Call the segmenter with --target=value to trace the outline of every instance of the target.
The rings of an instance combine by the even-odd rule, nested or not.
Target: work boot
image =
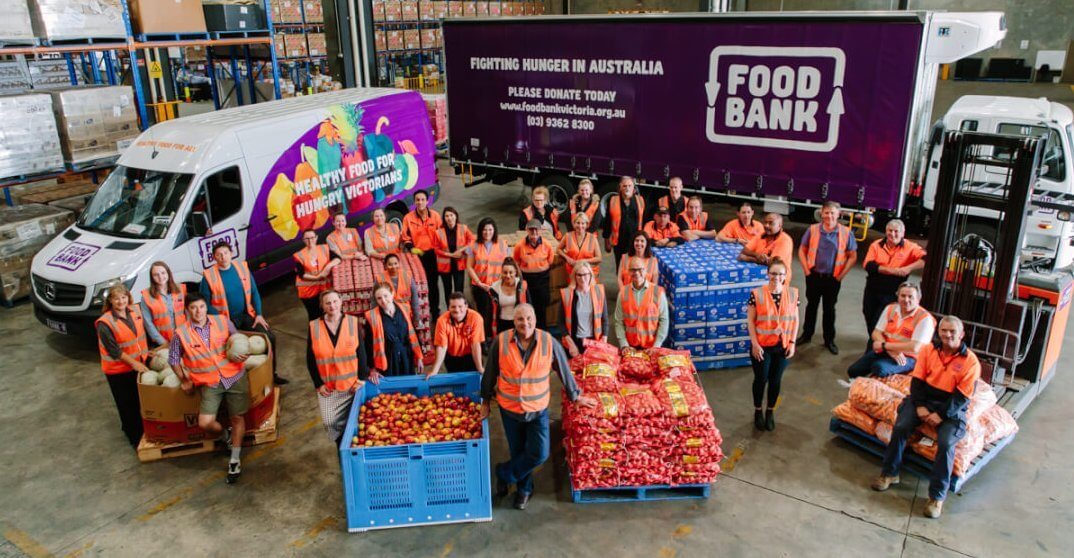
[[[766,427],[765,423],[765,419],[762,410],[755,410],[754,421],[755,428],[759,431],[764,431]]]
[[[896,485],[900,483],[900,478],[898,475],[894,476],[886,476],[881,474],[872,482],[871,487],[874,491],[882,492],[888,490],[892,485]]]
[[[514,501],[514,508],[521,510],[525,510],[527,506],[528,502],[530,498],[530,494],[522,492],[517,492]]]
[[[774,412],[771,408],[765,411],[765,426],[766,430],[770,431],[774,431],[775,427]]]
[[[504,481],[496,474],[496,490],[493,496],[498,499],[507,496],[509,489],[509,484]]]
[[[927,503],[924,509],[924,516],[928,518],[939,518],[942,513],[943,501],[930,498]]]
[[[839,355],[839,349],[833,340],[832,342],[825,343],[825,346],[829,351],[832,355]]]
[[[813,335],[807,335],[803,334],[797,338],[796,343],[798,346],[810,343]]]

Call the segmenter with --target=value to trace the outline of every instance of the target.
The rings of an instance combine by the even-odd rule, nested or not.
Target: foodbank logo
[[[845,112],[842,93],[845,71],[845,55],[842,49],[819,47],[718,46],[711,52],[707,81],[705,85],[708,104],[706,115],[706,134],[710,143],[746,145],[828,153],[838,145],[840,122]]]

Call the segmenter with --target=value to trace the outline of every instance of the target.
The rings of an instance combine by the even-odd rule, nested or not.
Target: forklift
[[[999,403],[1017,419],[1055,376],[1070,310],[1074,282],[1071,267],[1058,268],[1055,254],[1042,253],[1040,247],[1026,247],[1026,227],[1067,227],[1074,216],[1074,195],[1039,190],[1038,176],[1047,138],[952,131],[945,134],[932,223],[929,232],[926,261],[922,279],[922,305],[936,316],[955,315],[965,323],[965,342],[977,354],[982,368],[981,379],[993,387]],[[875,455],[883,456],[885,445],[876,438],[833,417],[830,428],[833,433]],[[957,491],[1015,438],[1013,434],[987,446],[962,476],[952,478],[952,490]],[[904,470],[927,477],[932,461],[907,451]],[[993,226],[982,226],[981,216],[986,215]],[[1074,242],[1074,238],[1062,238],[1059,242]]]

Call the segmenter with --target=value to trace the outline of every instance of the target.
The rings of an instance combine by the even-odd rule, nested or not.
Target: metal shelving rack
[[[281,59],[283,66],[287,66],[291,78],[297,92],[311,93],[312,82],[310,77],[312,67],[317,67],[321,73],[327,73],[327,52],[315,55],[309,54],[309,34],[318,32],[322,34],[326,31],[323,16],[320,22],[308,21],[306,11],[306,5],[305,1],[299,1],[300,15],[300,21],[292,22],[282,21],[276,25],[277,31],[287,34],[301,34],[305,38],[307,55],[301,56],[287,56]]]
[[[60,57],[66,61],[71,85],[120,85],[129,78],[133,89],[141,130],[146,129],[151,124],[147,108],[154,99],[148,99],[141,80],[140,60],[146,60],[150,57],[139,53],[171,47],[205,46],[207,55],[207,68],[211,68],[217,63],[228,63],[233,75],[239,75],[238,58],[231,56],[211,58],[211,48],[242,47],[252,102],[256,102],[255,80],[257,75],[267,70],[264,64],[256,72],[250,53],[250,46],[265,44],[269,53],[269,64],[274,84],[274,98],[280,99],[279,67],[272,41],[274,31],[269,0],[260,0],[265,11],[266,29],[246,31],[139,35],[133,33],[127,0],[121,0],[126,37],[107,39],[84,38],[51,42],[41,38],[22,45],[0,45],[0,56],[27,56],[51,58]],[[75,168],[69,165],[62,171],[0,179],[5,203],[13,205],[8,187],[35,181],[90,173],[94,183],[98,181],[98,171],[112,167],[111,164],[89,168]],[[210,70],[209,74],[215,107],[220,109],[215,72]],[[241,90],[236,79],[236,92],[239,104],[243,104]]]

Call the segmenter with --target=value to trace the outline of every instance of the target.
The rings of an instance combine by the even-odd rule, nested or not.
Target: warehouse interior
[[[1017,417],[1018,435],[948,500],[941,519],[922,518],[930,480],[903,473],[901,484],[883,493],[870,490],[881,459],[829,431],[833,408],[847,400],[846,371],[870,340],[859,310],[867,278],[860,262],[867,245],[885,236],[875,225],[859,243],[858,266],[847,275],[839,295],[838,356],[817,341],[800,347],[784,378],[775,431],[755,430],[750,396],[753,372],[748,365],[697,373],[723,438],[720,475],[704,499],[574,503],[561,430],[560,380],[551,380],[551,456],[535,473],[536,491],[524,512],[513,508],[509,497],[492,501],[492,519],[350,532],[340,450],[324,432],[317,396],[306,371],[309,319],[296,295],[293,273],[258,285],[266,319],[276,337],[276,366],[289,383],[279,387],[272,440],[244,449],[242,481],[228,485],[224,450],[145,461],[126,444],[101,367],[96,339],[52,332],[36,318],[28,277],[33,251],[11,268],[2,267],[0,410],[0,557],[205,555],[318,556],[357,554],[396,556],[713,556],[1066,556],[1074,546],[1074,448],[1068,443],[1074,385],[1066,359],[1074,348],[1074,329],[1062,332],[1060,361],[1046,389]],[[138,34],[129,22],[121,35],[91,41],[43,38],[36,18],[25,39],[0,40],[0,110],[6,97],[42,93],[56,112],[54,158],[19,167],[0,181],[0,232],[6,233],[3,211],[37,203],[65,210],[63,223],[33,247],[36,252],[73,222],[121,156],[111,145],[133,143],[142,131],[188,115],[209,118],[218,109],[364,86],[416,90],[431,98],[452,94],[438,18],[406,13],[408,2],[353,0],[205,1],[262,10],[258,29]],[[717,12],[1002,11],[1006,24],[1006,38],[965,65],[949,64],[940,70],[929,122],[937,122],[964,95],[1042,98],[1074,110],[1074,11],[1068,0],[645,0],[580,0],[481,3],[433,1],[442,18],[473,17],[462,4],[497,4],[502,17],[583,16]],[[450,121],[440,130],[432,113],[439,191],[431,208],[455,207],[460,221],[476,231],[479,220],[491,217],[503,233],[513,233],[533,189],[522,181],[468,185],[472,178],[446,154]],[[65,105],[79,107],[101,104],[118,123],[107,130],[79,131]],[[488,418],[490,464],[510,457],[499,413]],[[703,207],[717,224],[735,219],[736,200],[706,196]],[[812,222],[798,213],[784,224],[796,247]],[[805,294],[805,279],[796,260],[792,284]],[[101,0],[131,13],[134,0]],[[907,234],[928,250],[927,230]],[[605,282],[609,302],[619,295],[615,279]],[[615,257],[605,251],[601,267],[616,270]],[[20,242],[14,225],[0,243]],[[159,3],[140,1],[147,18]],[[0,0],[0,10],[24,2]],[[39,130],[29,122],[14,127]]]

